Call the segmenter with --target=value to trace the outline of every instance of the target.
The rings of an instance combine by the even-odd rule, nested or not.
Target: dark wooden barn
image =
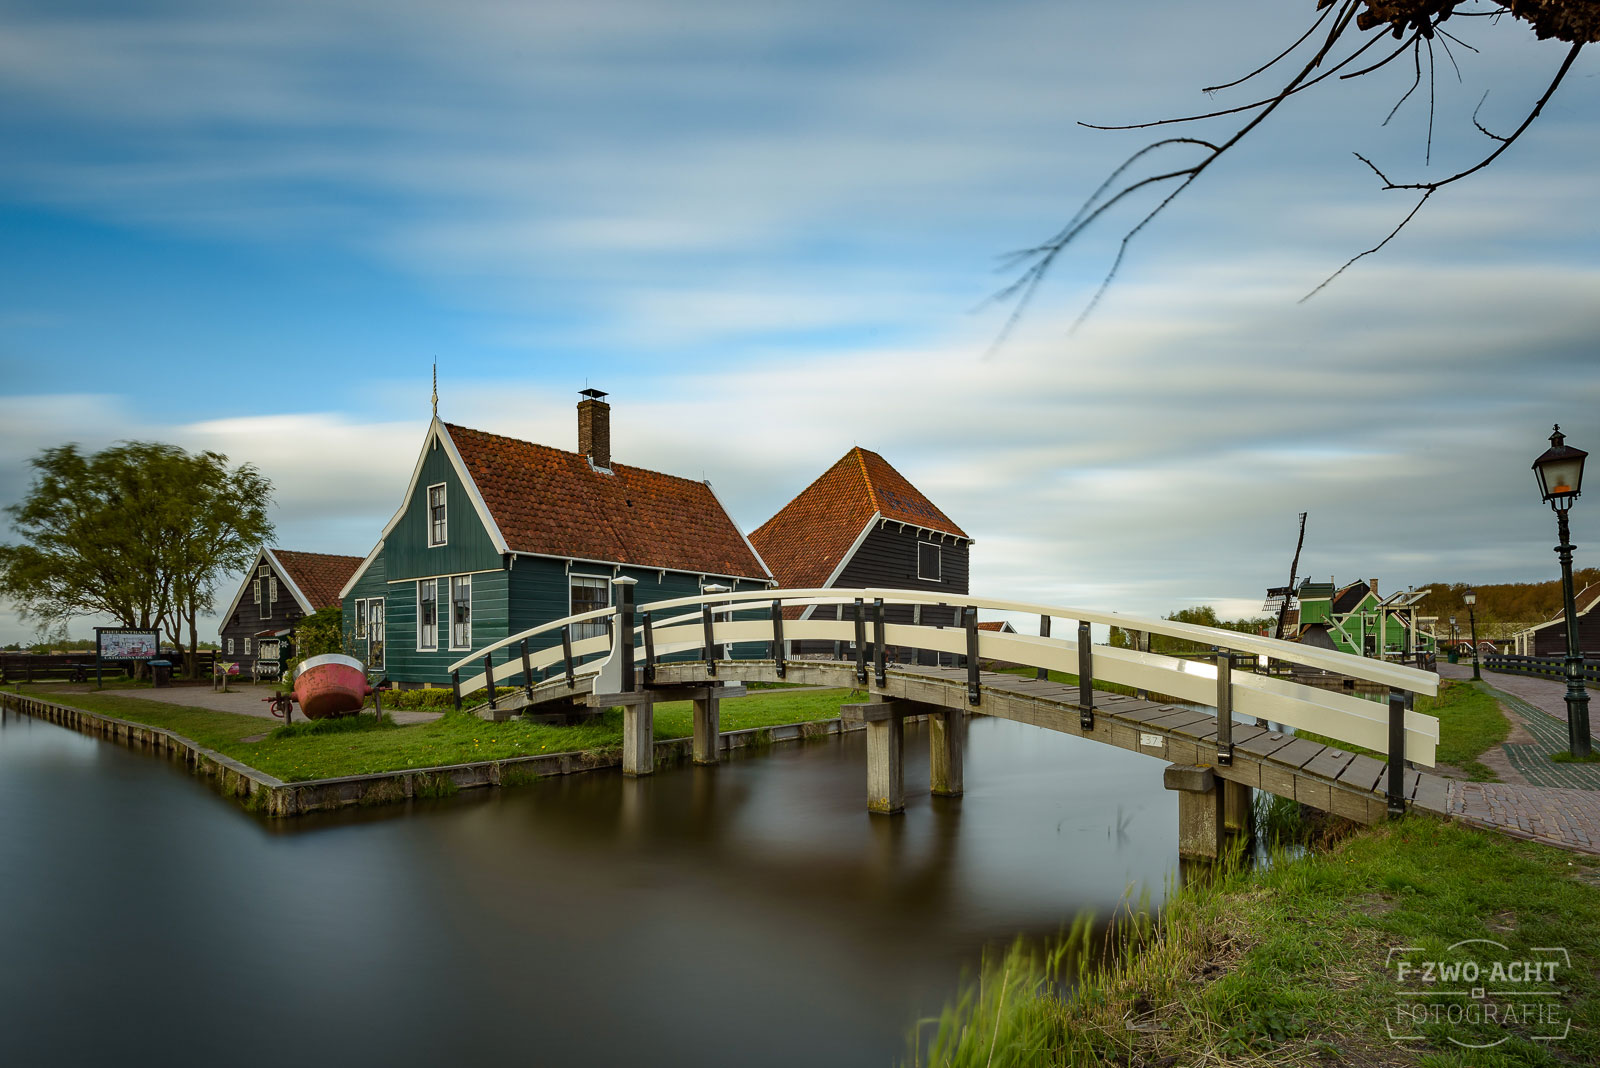
[[[749,536],[782,588],[834,588],[887,587],[923,590],[948,595],[950,607],[891,607],[889,621],[954,624],[961,599],[969,592],[969,551],[971,538],[879,454],[856,446]],[[831,655],[833,643],[794,643],[793,655]],[[812,606],[800,614],[807,619],[821,612],[848,619],[844,606]]]
[[[287,644],[298,621],[318,610],[340,602],[340,591],[362,562],[362,557],[262,548],[222,618],[219,659],[238,664],[241,677],[279,678]]]

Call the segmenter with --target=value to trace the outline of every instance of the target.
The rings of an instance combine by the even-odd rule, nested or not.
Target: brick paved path
[[[1483,682],[1497,698],[1514,723],[1519,723],[1531,738],[1531,742],[1507,742],[1501,748],[1510,764],[1530,785],[1550,787],[1600,790],[1600,764],[1564,764],[1551,761],[1549,755],[1568,750],[1564,682],[1542,678],[1483,672]],[[1439,675],[1449,678],[1471,678],[1470,664],[1439,664]]]
[[[1485,672],[1482,679],[1514,723],[1525,729],[1512,736],[1532,738],[1526,742],[1507,742],[1501,747],[1512,768],[1526,780],[1525,784],[1451,782],[1448,809],[1452,817],[1471,824],[1588,853],[1600,854],[1600,765],[1561,764],[1550,761],[1550,754],[1568,749],[1563,681]],[[1438,664],[1439,675],[1447,678],[1470,679],[1471,664]]]
[[[1460,821],[1524,838],[1600,856],[1600,792],[1508,784],[1451,782],[1450,787],[1450,815]]]

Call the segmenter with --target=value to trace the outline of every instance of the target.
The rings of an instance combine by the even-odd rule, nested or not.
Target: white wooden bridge
[[[1416,807],[1442,813],[1447,805],[1446,781],[1418,768],[1434,766],[1439,721],[1411,708],[1414,694],[1435,695],[1440,681],[1433,672],[1229,630],[1083,609],[976,597],[955,606],[923,591],[892,589],[804,589],[717,593],[634,605],[632,579],[617,579],[613,607],[570,616],[515,634],[451,665],[458,708],[463,694],[515,685],[518,691],[493,697],[478,711],[498,718],[555,703],[624,708],[624,774],[653,772],[653,702],[693,700],[696,763],[718,761],[719,700],[743,694],[743,681],[784,682],[858,688],[870,694],[867,703],[843,706],[842,715],[867,725],[868,807],[889,814],[903,810],[903,722],[908,715],[929,717],[933,792],[957,797],[962,792],[965,716],[974,713],[1011,719],[1145,754],[1166,761],[1165,785],[1180,792],[1180,849],[1189,857],[1217,856],[1229,835],[1247,828],[1250,789],[1260,789],[1366,823]],[[1185,658],[1090,641],[1092,623],[1184,640],[1214,651],[1206,658]],[[1388,689],[1386,704],[1242,667],[1271,661],[1315,669]],[[1038,635],[979,629],[978,611],[1038,616]],[[953,627],[888,621],[908,607],[956,609]],[[840,643],[855,659],[795,659],[786,654],[797,643]],[[1381,761],[1294,735],[1305,731],[1387,756]],[[980,669],[983,661],[1035,668],[1035,678]],[[605,622],[606,633],[573,641],[575,626]],[[786,618],[805,606],[824,606],[831,618]],[[1095,683],[1117,683],[1141,695],[1128,697],[1095,689]],[[1075,686],[1046,681],[1047,670],[1075,674]],[[529,642],[558,635],[559,643],[533,651]],[[736,645],[763,653],[755,658],[730,655]]]

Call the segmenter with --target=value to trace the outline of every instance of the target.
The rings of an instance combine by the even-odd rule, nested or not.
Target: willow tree
[[[106,615],[124,626],[159,630],[176,645],[182,645],[184,624],[189,625],[188,666],[192,674],[198,644],[197,617],[211,608],[220,576],[246,566],[259,545],[272,536],[270,482],[249,464],[230,468],[226,456],[213,452],[189,453],[175,445],[147,442],[126,442],[93,454],[84,454],[75,443],[47,449],[30,460],[35,476],[25,499],[6,508],[20,542],[0,547],[0,593],[16,605],[21,615],[44,629],[55,629],[82,615]]]
[[[1360,153],[1353,154],[1375,176],[1382,189],[1407,195],[1413,200],[1395,228],[1370,247],[1354,255],[1301,300],[1310,298],[1357,261],[1386,247],[1434,195],[1490,166],[1524,135],[1569,74],[1583,47],[1600,39],[1600,0],[1352,0],[1305,0],[1315,4],[1309,28],[1274,57],[1237,79],[1202,89],[1211,94],[1265,81],[1275,72],[1287,72],[1266,91],[1245,102],[1205,112],[1120,125],[1079,124],[1097,130],[1183,129],[1214,120],[1233,121],[1220,137],[1202,137],[1183,132],[1153,139],[1124,160],[1061,228],[1040,244],[1014,252],[1007,262],[1018,275],[997,297],[1015,302],[1006,330],[1013,326],[1060,255],[1090,227],[1119,206],[1137,206],[1099,286],[1077,319],[1080,324],[1094,309],[1117,274],[1131,244],[1166,208],[1243,140],[1263,129],[1289,100],[1309,91],[1335,89],[1340,83],[1369,76],[1396,63],[1410,65],[1415,77],[1383,121],[1387,123],[1426,81],[1429,113],[1424,157],[1431,157],[1436,64],[1447,61],[1456,68],[1455,48],[1479,50],[1457,33],[1465,20],[1487,18],[1523,21],[1539,39],[1560,41],[1569,45],[1539,96],[1525,105],[1518,120],[1496,132],[1473,115],[1473,126],[1489,141],[1480,157],[1445,176],[1424,180],[1395,176]]]

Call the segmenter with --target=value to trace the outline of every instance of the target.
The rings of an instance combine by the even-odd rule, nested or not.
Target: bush
[[[451,711],[454,707],[452,691],[446,688],[429,689],[385,690],[382,695],[383,706],[386,710],[405,711]],[[487,690],[480,689],[475,692],[463,695],[463,708],[484,703],[487,699]],[[522,687],[496,687],[497,699],[519,692]]]
[[[322,609],[302,619],[294,628],[294,656],[285,662],[284,677],[290,679],[298,665],[305,660],[315,656],[333,653],[345,653],[341,606],[336,604]]]

